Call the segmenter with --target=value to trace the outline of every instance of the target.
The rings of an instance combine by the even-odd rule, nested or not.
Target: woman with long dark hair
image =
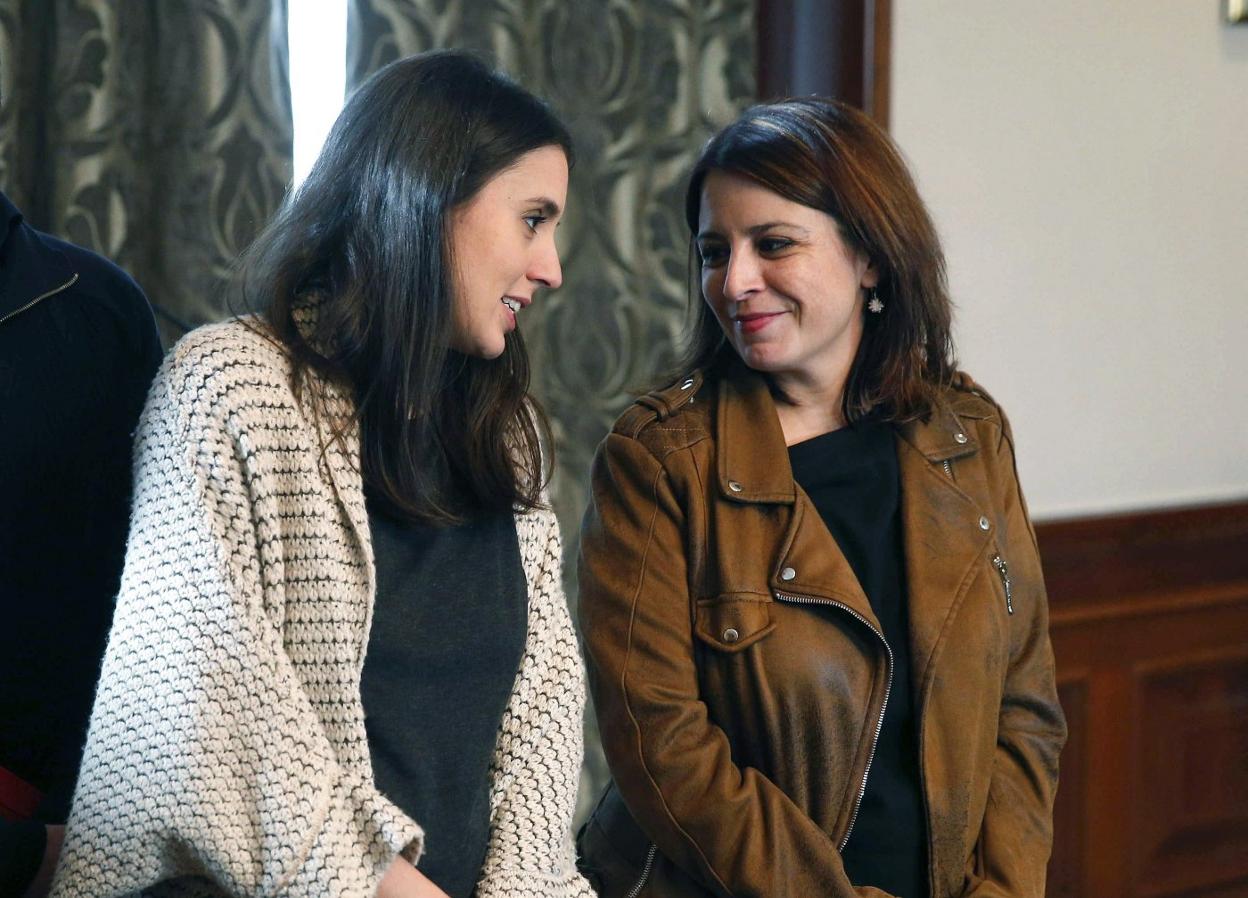
[[[943,258],[933,225],[897,150],[870,118],[846,105],[810,98],[753,107],[708,143],[690,178],[685,210],[701,275],[692,335],[678,380],[628,409],[598,451],[582,543],[579,604],[598,721],[614,780],[581,836],[584,868],[603,896],[901,896],[1042,896],[1064,719],[1056,697],[1045,593],[1033,531],[1016,477],[1012,434],[1001,407],[954,365]]]
[[[543,416],[528,392],[527,357],[515,323],[539,291],[562,280],[553,231],[565,205],[571,146],[566,130],[542,102],[468,55],[443,51],[400,60],[377,73],[349,99],[309,177],[247,254],[244,288],[266,311],[195,331],[173,348],[151,391],[137,437],[135,503],[125,569],[54,894],[360,896],[573,896],[590,894],[574,865],[570,826],[580,765],[583,688],[575,640],[561,590],[559,530],[544,498]]]

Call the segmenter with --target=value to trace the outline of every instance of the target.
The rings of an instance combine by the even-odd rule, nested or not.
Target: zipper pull
[[[951,462],[948,460],[944,460],[942,463],[945,472],[947,476],[951,479],[953,479],[953,474]]]
[[[1003,585],[1005,593],[1007,610],[1009,614],[1013,615],[1014,611],[1012,600],[1012,583],[1008,571],[1008,565],[1002,556],[998,554],[993,556],[992,563],[1000,575]]]

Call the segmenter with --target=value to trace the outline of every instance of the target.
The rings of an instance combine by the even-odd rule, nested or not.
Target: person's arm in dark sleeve
[[[39,870],[44,857],[46,838],[45,825],[37,820],[15,821],[0,820],[0,895],[22,896]]]

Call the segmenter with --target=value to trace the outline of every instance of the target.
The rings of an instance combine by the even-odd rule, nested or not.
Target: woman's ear
[[[860,283],[863,288],[868,289],[875,287],[879,284],[880,279],[879,274],[879,270],[873,261],[867,260],[867,265],[863,272]]]

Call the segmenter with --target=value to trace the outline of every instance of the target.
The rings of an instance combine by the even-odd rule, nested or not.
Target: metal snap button
[[[729,489],[734,492],[741,492],[743,488],[741,484],[734,480],[729,480],[728,485]]]
[[[796,576],[796,572],[794,568],[785,566],[780,573],[780,578],[785,581],[792,581]]]
[[[723,634],[723,640],[726,642],[733,643],[739,640],[739,633],[737,629],[733,628],[727,628]]]
[[[960,432],[954,435],[955,441],[960,444],[964,444],[969,440],[965,433]]]
[[[987,517],[981,516],[979,520],[979,525],[980,529],[986,531],[990,529],[990,522]]]

